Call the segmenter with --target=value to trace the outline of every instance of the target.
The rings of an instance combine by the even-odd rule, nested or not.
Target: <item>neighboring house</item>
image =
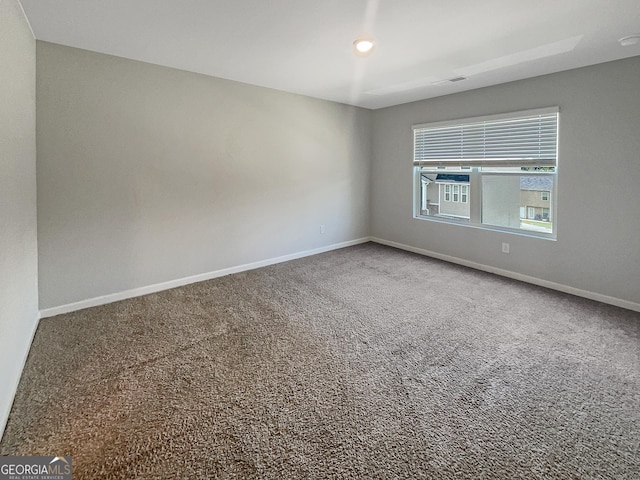
[[[526,219],[546,221],[552,222],[551,213],[551,192],[553,188],[552,178],[547,176],[522,176],[520,179],[520,218]]]
[[[469,174],[422,174],[422,213],[426,215],[439,215],[470,219],[469,189]]]

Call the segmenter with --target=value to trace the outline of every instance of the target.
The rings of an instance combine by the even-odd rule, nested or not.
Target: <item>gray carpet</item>
[[[147,296],[41,320],[0,448],[2,454],[73,455],[74,479],[262,478],[604,479],[640,479],[640,314],[373,244],[365,244]]]

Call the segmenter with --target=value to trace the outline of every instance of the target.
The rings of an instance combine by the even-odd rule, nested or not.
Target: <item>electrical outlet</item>
[[[325,225],[320,225],[320,234],[324,234],[326,231],[326,229]]]
[[[505,242],[503,242],[502,245],[502,253],[508,254],[509,252],[510,254],[510,244]]]

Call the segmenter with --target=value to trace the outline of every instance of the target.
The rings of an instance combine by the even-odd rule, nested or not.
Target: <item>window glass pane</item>
[[[464,203],[459,201],[461,188],[466,188],[467,194],[469,190],[468,175],[463,176],[457,180],[465,185],[459,184],[445,183],[437,178],[437,174],[422,172],[420,176],[420,215],[453,219],[461,219],[468,220],[470,213],[470,206],[468,202]],[[459,200],[453,200],[456,196]],[[445,181],[449,182],[452,180],[448,179]]]
[[[497,175],[483,174],[482,179],[482,224],[519,229],[535,232],[552,233],[551,207],[552,203],[553,175],[528,175],[524,176],[516,175]],[[541,194],[542,191],[547,192],[546,201]]]

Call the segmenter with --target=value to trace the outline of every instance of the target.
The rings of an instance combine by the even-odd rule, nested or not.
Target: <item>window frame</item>
[[[462,226],[550,240],[556,240],[558,219],[557,214],[557,191],[559,168],[557,149],[560,126],[560,112],[557,106],[538,109],[494,115],[413,125],[412,130],[451,125],[459,125],[472,122],[522,118],[539,114],[544,115],[552,114],[556,116],[555,144],[555,160],[553,164],[548,161],[526,163],[519,159],[510,164],[508,160],[488,161],[484,166],[482,161],[467,161],[472,166],[464,165],[465,160],[443,161],[439,163],[428,161],[429,167],[422,166],[415,158],[415,132],[414,136],[414,210],[413,215],[415,219]],[[541,232],[520,228],[493,225],[482,223],[482,177],[494,175],[529,176],[552,176],[552,189],[547,193],[550,204],[548,209],[551,220],[551,232]],[[466,202],[470,203],[470,218],[454,218],[445,216],[425,215],[421,214],[421,196],[422,186],[420,180],[422,173],[437,173],[436,169],[440,172],[458,170],[469,172],[469,183],[467,187]],[[507,172],[500,172],[498,165],[506,167],[533,167],[537,170],[526,170]],[[553,167],[553,171],[548,171],[537,167]],[[458,200],[462,202],[462,189],[459,189],[459,195]],[[483,171],[482,166],[490,168]]]

